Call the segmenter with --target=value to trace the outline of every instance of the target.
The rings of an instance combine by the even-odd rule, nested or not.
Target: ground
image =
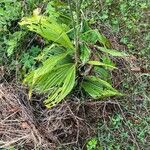
[[[1,77],[0,96],[1,100],[0,105],[0,147],[8,149],[30,149],[36,147],[40,149],[61,149],[76,150],[85,149],[92,150],[91,145],[93,145],[93,149],[116,150],[148,150],[150,146],[150,70],[150,2],[147,0],[143,1],[139,0],[117,0],[95,1],[91,4],[87,0],[86,12],[87,18],[92,25],[92,28],[96,28],[110,40],[113,48],[130,54],[125,58],[112,58],[119,69],[112,72],[113,86],[126,95],[119,97],[109,98],[103,101],[98,102],[88,101],[82,103],[72,94],[67,100],[60,104],[55,108],[51,110],[47,110],[40,102],[44,99],[39,95],[35,94],[33,101],[30,105],[27,96],[27,88],[21,85],[22,78],[30,68],[36,64],[35,58],[44,45],[44,41],[40,37],[33,34],[26,33],[19,27],[18,22],[24,16],[30,15],[35,8],[40,7],[45,7],[42,1],[27,0],[28,2],[0,2],[0,17],[2,21],[0,23],[0,46],[1,62],[0,71]],[[13,132],[14,129],[18,129]]]

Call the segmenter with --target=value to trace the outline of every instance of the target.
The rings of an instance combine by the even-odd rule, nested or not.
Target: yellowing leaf
[[[33,16],[36,16],[40,14],[41,10],[41,8],[36,8],[33,12]]]
[[[97,66],[102,66],[111,68],[116,69],[118,69],[116,67],[111,65],[107,64],[97,61],[88,61],[88,65],[89,64]]]
[[[123,52],[120,52],[116,50],[112,49],[108,49],[104,47],[95,46],[101,51],[107,53],[113,56],[123,57],[128,55],[127,54]]]
[[[64,73],[66,77],[65,78],[62,83],[62,87],[61,85],[54,90],[55,91],[51,93],[47,100],[44,101],[47,107],[50,108],[54,106],[64,99],[70,92],[74,86],[75,82],[75,80],[76,68],[74,64],[71,68],[69,68],[67,69],[69,70]]]
[[[63,29],[63,27],[59,24],[57,22],[55,19],[56,18],[49,18],[45,16],[37,15],[37,12],[35,12],[35,15],[31,17],[27,17],[23,18],[21,22],[18,24],[22,25],[26,25],[30,31],[36,32],[36,33],[40,34],[40,35],[48,40],[55,42],[60,44],[66,48],[70,48],[70,49],[74,50],[74,47],[68,36]]]

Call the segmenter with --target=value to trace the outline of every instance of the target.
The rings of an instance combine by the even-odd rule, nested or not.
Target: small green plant
[[[97,139],[95,138],[93,138],[89,140],[87,144],[87,150],[95,150],[97,145]]]
[[[99,146],[98,145],[98,140],[95,138],[91,138],[86,145],[87,150],[103,150],[103,147]]]
[[[17,48],[18,44],[19,46],[18,41],[22,40],[21,39],[25,34],[25,33],[21,31],[17,31],[12,34],[10,34],[9,39],[5,41],[7,53],[7,56],[11,56],[14,52],[14,50]]]
[[[110,70],[116,69],[114,63],[110,59],[109,55],[114,56],[125,56],[125,54],[116,50],[110,49],[110,43],[108,39],[104,35],[100,34],[98,30],[92,30],[88,25],[87,21],[81,22],[79,14],[80,7],[76,2],[76,11],[73,11],[73,6],[69,2],[72,18],[72,28],[70,29],[68,25],[61,23],[61,15],[51,15],[57,13],[53,13],[49,16],[39,15],[39,9],[34,10],[33,16],[23,18],[19,25],[25,25],[31,31],[35,32],[40,35],[45,39],[52,42],[53,45],[50,50],[51,54],[48,59],[44,61],[40,67],[35,70],[30,72],[25,78],[24,83],[27,83],[30,88],[30,97],[33,89],[39,92],[48,94],[48,99],[44,101],[45,105],[49,108],[56,105],[66,97],[75,87],[81,89],[86,92],[95,99],[99,99],[105,97],[120,95],[123,95],[113,88],[111,84],[101,78],[95,68]],[[82,28],[81,24],[85,24]]]
[[[129,118],[125,118],[120,114],[118,113],[111,117],[109,121],[108,120],[106,125],[103,120],[100,120],[98,124],[97,133],[97,143],[99,143],[100,142],[104,149],[114,150],[119,150],[123,149],[127,150],[129,149],[133,150],[137,149],[137,145],[141,150],[142,148],[146,149],[148,148],[149,142],[147,139],[148,136],[149,138],[150,133],[148,127],[149,129],[149,117],[135,115],[135,111]],[[134,143],[136,142],[132,140],[133,136],[131,132],[135,133],[134,134],[135,139],[137,143]],[[130,111],[132,110],[128,109],[129,114],[132,112]],[[129,129],[130,127],[130,131]]]
[[[22,66],[22,70],[25,72],[30,71],[33,69],[35,69],[36,61],[37,61],[36,58],[40,52],[42,50],[37,46],[33,46],[27,51],[29,52],[24,52],[21,57],[20,64],[22,64],[23,68]]]

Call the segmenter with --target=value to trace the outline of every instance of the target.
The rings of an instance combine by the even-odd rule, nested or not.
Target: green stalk
[[[76,3],[76,10],[77,20],[75,21],[73,14],[72,5],[71,4],[71,0],[68,0],[68,4],[70,8],[70,12],[72,21],[73,29],[74,27],[75,42],[75,60],[76,66],[78,64],[80,60],[79,59],[79,28],[80,14],[80,0],[77,0]]]
[[[79,35],[80,37],[79,33],[79,29],[80,17],[80,0],[77,0],[76,4],[76,8],[77,20],[76,33],[76,61],[78,64],[79,60]]]

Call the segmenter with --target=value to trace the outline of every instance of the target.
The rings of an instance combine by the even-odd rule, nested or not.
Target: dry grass
[[[14,85],[7,85],[1,84],[0,87],[0,148],[7,148],[10,146],[18,147],[21,146],[25,149],[33,149],[37,148],[48,149],[56,149],[57,146],[74,145],[78,144],[84,146],[85,141],[90,137],[95,134],[95,128],[97,120],[102,117],[106,118],[112,107],[116,103],[110,102],[110,107],[106,108],[106,103],[102,102],[86,102],[82,103],[75,99],[74,97],[72,101],[66,101],[51,109],[47,109],[41,105],[39,105],[39,102],[29,102],[27,94],[26,89],[20,86]],[[106,114],[104,109],[108,109]]]
[[[32,110],[30,106],[26,100],[26,98],[25,94],[22,93],[21,92],[19,96],[17,89],[13,87],[6,85],[8,86],[1,85],[0,88],[0,111],[1,109],[0,116],[0,147],[3,148],[9,147],[11,145],[15,145],[15,144],[19,145],[23,145],[30,146],[30,145],[35,146],[39,145],[42,141],[42,138],[39,133],[34,124],[34,116],[32,112]]]

